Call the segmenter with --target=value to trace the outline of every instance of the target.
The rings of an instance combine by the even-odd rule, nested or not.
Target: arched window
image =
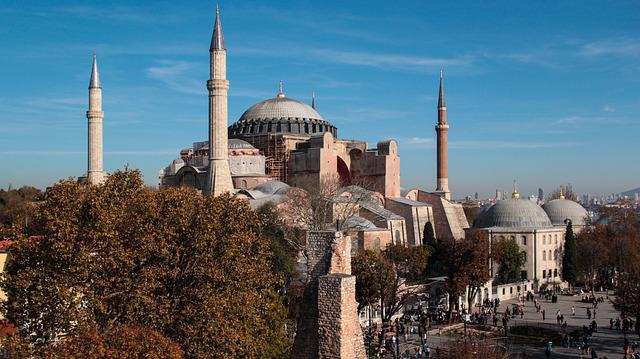
[[[558,250],[555,250],[554,253],[554,260],[557,260],[558,254]]]
[[[527,253],[524,251],[522,251],[521,254],[523,258],[523,264],[526,264],[527,262]]]
[[[527,245],[527,238],[526,236],[522,236],[522,245],[525,246]]]
[[[401,241],[400,231],[398,230],[396,230],[395,233],[396,241],[402,242],[404,241]]]
[[[543,260],[546,260],[546,251],[543,251]]]
[[[558,244],[558,237],[557,233],[554,237],[555,241],[555,244]]]
[[[247,181],[243,179],[241,182],[241,188],[245,188],[246,190],[247,186]]]
[[[543,244],[546,244],[546,235],[544,235],[543,234],[542,239]]]
[[[542,278],[545,278],[546,276],[546,270],[543,270],[542,273]]]

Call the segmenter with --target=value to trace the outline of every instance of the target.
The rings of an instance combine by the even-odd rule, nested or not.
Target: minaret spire
[[[216,6],[216,14],[213,33],[211,42],[210,51],[215,50],[224,50],[226,49],[222,30],[222,26],[219,13],[219,8],[217,3]]]
[[[443,75],[443,69],[441,66],[440,73],[440,80],[439,91],[438,104],[438,108],[446,108],[444,92]]]
[[[311,107],[314,109],[316,109],[316,102],[315,95],[315,91],[313,91],[312,94],[312,100]]]
[[[204,194],[211,194],[216,196],[233,191],[233,187],[228,159],[228,95],[229,83],[226,78],[226,49],[223,37],[218,5],[216,8],[216,15],[210,49],[210,78],[207,82],[209,97],[209,158],[206,182],[202,189]]]
[[[446,114],[446,108],[444,95],[443,74],[443,70],[441,67],[440,72],[440,78],[438,104],[437,106],[438,118],[435,128],[437,135],[437,183],[436,192],[447,199],[451,196],[448,184],[448,131],[449,127],[447,123]]]
[[[86,114],[88,122],[88,159],[87,182],[92,185],[100,184],[104,181],[105,177],[103,166],[103,123],[104,113],[102,110],[102,88],[99,76],[96,53],[94,49],[93,61],[89,87],[89,108]]]
[[[520,197],[520,194],[517,189],[517,182],[514,178],[513,183],[513,189],[512,198],[517,199],[521,198]]]
[[[101,84],[98,70],[96,50],[94,48],[93,60],[92,69],[89,88],[101,88]]]

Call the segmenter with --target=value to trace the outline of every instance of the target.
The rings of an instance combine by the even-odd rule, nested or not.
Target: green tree
[[[563,280],[567,281],[571,286],[575,285],[577,281],[577,253],[575,237],[573,231],[571,222],[569,221],[566,227],[564,247],[562,263],[562,276]]]
[[[500,265],[496,274],[496,284],[502,284],[511,283],[520,279],[520,272],[525,260],[524,254],[520,250],[520,248],[514,238],[500,238],[494,245],[492,252],[493,259]]]
[[[423,234],[423,245],[427,245],[433,248],[436,248],[437,243],[436,242],[435,234],[433,226],[431,222],[427,222],[424,227]]]
[[[189,358],[255,357],[276,358],[285,356],[289,346],[285,331],[286,310],[275,288],[281,280],[278,273],[272,273],[273,257],[267,240],[258,235],[260,225],[256,214],[245,201],[228,196],[201,196],[190,188],[174,188],[158,191],[145,187],[138,171],[114,172],[102,186],[89,186],[63,180],[47,191],[46,199],[36,210],[33,217],[38,238],[16,237],[1,285],[9,299],[3,306],[6,317],[14,323],[29,342],[45,345],[59,339],[60,334],[74,337],[81,328],[96,327],[101,333],[116,325],[132,325],[153,329],[177,343]]]

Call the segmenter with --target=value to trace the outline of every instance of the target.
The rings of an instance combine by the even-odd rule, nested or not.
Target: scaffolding
[[[264,135],[248,137],[242,138],[251,144],[256,148],[265,156],[266,174],[280,181],[287,183],[288,177],[288,168],[289,152],[286,146],[285,140],[281,134],[268,134]]]

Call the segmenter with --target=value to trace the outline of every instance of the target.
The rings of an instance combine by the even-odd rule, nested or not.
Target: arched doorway
[[[340,183],[343,186],[349,185],[351,182],[351,177],[349,169],[347,165],[343,159],[338,156],[337,159],[337,172],[339,177]]]

